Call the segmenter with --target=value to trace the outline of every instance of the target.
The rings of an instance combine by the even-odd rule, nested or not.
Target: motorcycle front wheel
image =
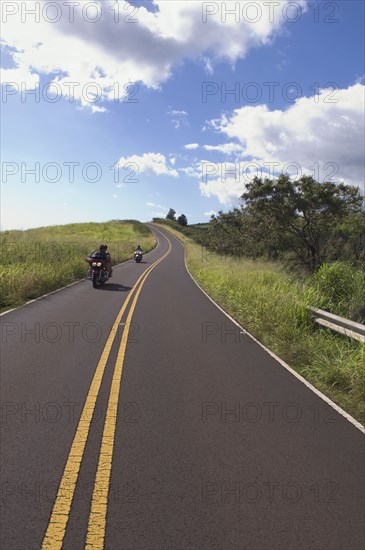
[[[97,271],[93,271],[92,278],[92,282],[93,288],[97,288],[98,287],[98,283],[99,275]]]

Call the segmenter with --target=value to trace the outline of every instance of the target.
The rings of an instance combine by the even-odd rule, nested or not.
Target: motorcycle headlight
[[[96,267],[98,264],[95,262],[93,262],[92,265],[94,267]]]
[[[101,261],[100,263],[99,261],[97,264],[98,267],[101,267],[102,265]]]

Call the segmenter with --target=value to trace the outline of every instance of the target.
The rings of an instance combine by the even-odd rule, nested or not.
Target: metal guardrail
[[[365,343],[365,325],[337,316],[326,311],[309,306],[308,308],[311,312],[312,316],[316,323],[358,341]]]

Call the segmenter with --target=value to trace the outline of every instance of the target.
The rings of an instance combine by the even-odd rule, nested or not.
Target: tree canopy
[[[170,209],[167,215],[166,214],[166,219],[169,220],[177,221],[176,220],[176,211],[172,208],[170,208]]]
[[[188,225],[188,221],[186,216],[184,215],[186,214],[182,214],[178,217],[177,222],[178,224],[185,227]]]
[[[243,207],[252,219],[259,223],[265,223],[282,241],[282,246],[293,250],[312,271],[317,268],[324,262],[328,247],[333,244],[331,238],[341,222],[350,216],[361,212],[362,198],[357,188],[341,184],[337,184],[331,182],[319,183],[311,177],[304,176],[295,182],[286,175],[282,175],[276,180],[256,178],[248,185],[246,191],[241,197],[244,202]]]
[[[212,217],[205,245],[210,249],[228,254],[250,257],[266,256],[272,259],[280,258],[298,263],[313,272],[325,262],[341,259],[365,263],[365,214],[361,207],[363,199],[357,187],[329,182],[320,183],[305,175],[296,181],[285,175],[281,175],[278,179],[270,179],[254,178],[247,186],[241,197],[241,205],[225,213],[221,212]]]

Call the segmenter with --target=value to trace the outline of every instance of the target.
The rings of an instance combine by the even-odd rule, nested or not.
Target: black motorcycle
[[[93,288],[97,288],[101,285],[105,284],[109,280],[108,270],[104,260],[102,258],[98,258],[97,255],[93,255],[85,260],[89,263],[88,276],[92,282]]]

